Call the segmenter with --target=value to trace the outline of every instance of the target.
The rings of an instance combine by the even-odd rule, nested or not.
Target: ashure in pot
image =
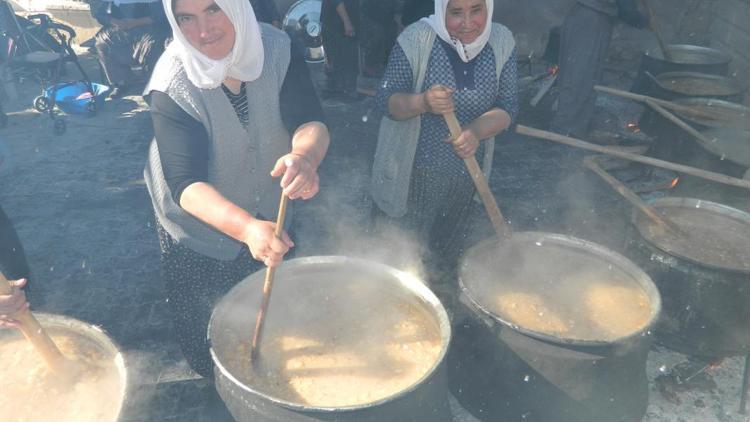
[[[104,332],[89,324],[63,316],[35,313],[36,317],[68,361],[67,364],[76,366],[77,372],[73,380],[62,379],[51,371],[33,347],[18,330],[0,330],[0,371],[3,387],[0,396],[0,421],[71,422],[90,421],[117,422],[125,397],[126,383],[126,373],[123,359],[117,348]]]
[[[602,246],[569,236],[538,232],[521,232],[508,239],[490,238],[468,250],[460,269],[460,285],[464,301],[472,315],[466,322],[457,326],[448,362],[451,390],[465,407],[484,420],[528,420],[566,422],[632,421],[642,419],[648,403],[648,382],[645,371],[649,341],[648,330],[660,313],[661,301],[658,291],[646,274],[626,258]]]
[[[656,339],[669,347],[686,354],[715,357],[750,354],[750,214],[721,204],[690,198],[662,198],[650,204],[680,227],[688,235],[677,237],[655,231],[650,221],[634,212],[633,219],[634,226],[627,243],[627,253],[651,276],[661,292],[663,300],[663,313],[654,328]]]
[[[258,360],[253,364],[248,358],[253,322],[260,300],[263,272],[253,274],[230,291],[216,306],[209,327],[218,391],[235,419],[251,421],[299,421],[318,420],[357,421],[406,420],[415,421],[450,420],[443,361],[451,337],[447,315],[437,299],[420,280],[389,267],[369,261],[339,257],[310,257],[287,261],[277,269]]]

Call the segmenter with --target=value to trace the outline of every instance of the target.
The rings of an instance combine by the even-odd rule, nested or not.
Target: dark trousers
[[[395,43],[397,35],[397,29],[394,23],[390,22],[386,24],[367,19],[363,19],[362,24],[366,37],[362,44],[363,52],[363,63],[366,69],[380,73],[384,70],[391,50]]]
[[[149,75],[164,50],[164,43],[169,33],[163,29],[149,25],[126,30],[122,30],[109,27],[102,29],[96,36],[96,51],[110,85],[126,85],[135,81],[135,76],[130,68],[137,65],[145,69],[145,78]]]
[[[19,238],[10,220],[1,207],[0,210],[0,271],[8,280],[16,280],[22,278],[30,278],[30,272],[24,251]],[[26,288],[28,291],[28,283]]]
[[[551,126],[552,131],[581,138],[587,136],[594,109],[596,94],[593,88],[602,80],[605,60],[613,28],[613,18],[605,14],[579,4],[576,4],[566,17],[562,25],[558,83],[559,90],[558,107]]]
[[[357,37],[348,37],[335,31],[323,34],[327,65],[328,89],[339,90],[349,93],[355,93],[357,86],[357,78],[359,71],[359,49]]]
[[[178,343],[183,354],[192,369],[205,378],[213,380],[213,363],[210,355],[207,334],[208,323],[215,304],[234,286],[249,275],[263,268],[262,262],[254,261],[246,247],[234,260],[228,261],[218,260],[205,256],[177,243],[157,221],[157,228],[161,250],[161,268],[168,306]]]

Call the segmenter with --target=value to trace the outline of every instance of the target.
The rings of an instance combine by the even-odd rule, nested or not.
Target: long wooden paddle
[[[589,156],[584,159],[584,165],[590,170],[596,174],[639,210],[656,224],[662,231],[669,231],[673,234],[678,235],[683,235],[683,232],[673,223],[664,217],[644,201],[629,188],[602,168],[597,161],[596,157]]]
[[[256,323],[251,348],[251,361],[255,363],[258,353],[259,345],[261,340],[265,318],[269,304],[273,284],[273,280],[275,271],[275,267],[267,267],[264,281],[262,301],[256,319]],[[282,191],[274,234],[275,237],[280,237],[283,231],[284,223],[288,200],[288,198]]]
[[[463,159],[466,166],[479,193],[487,213],[495,230],[499,237],[512,237],[512,231],[506,222],[497,204],[486,179],[474,155]],[[459,121],[453,112],[443,115],[454,140],[459,137],[462,131]]]
[[[750,180],[741,179],[680,164],[632,153],[626,152],[618,149],[597,145],[574,138],[554,133],[521,125],[517,125],[516,132],[520,134],[548,140],[577,148],[606,154],[624,159],[658,167],[720,183],[741,188],[750,189]]]
[[[599,85],[595,85],[594,89],[599,92],[605,93],[611,95],[629,99],[647,104],[650,102],[671,110],[696,119],[705,119],[720,122],[729,120],[724,113],[717,110],[713,111],[703,108],[698,108],[648,96]]]
[[[649,15],[650,26],[655,35],[657,39],[658,44],[663,56],[667,61],[674,62],[674,58],[668,50],[663,38],[660,25],[657,18],[653,8],[649,0],[641,0]]]
[[[57,375],[70,375],[70,371],[65,358],[47,333],[27,307],[17,314],[12,316],[15,319],[20,323],[20,329],[26,338],[29,340],[51,370]],[[11,295],[13,292],[13,288],[5,276],[0,272],[0,295]]]

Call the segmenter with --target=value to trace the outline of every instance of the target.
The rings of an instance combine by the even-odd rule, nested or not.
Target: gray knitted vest
[[[279,95],[289,63],[290,40],[286,34],[268,25],[262,24],[262,37],[265,55],[264,65],[260,78],[244,85],[248,102],[249,123],[246,129],[240,122],[234,109],[222,88],[202,89],[195,87],[189,80],[179,58],[173,54],[165,53],[158,62],[145,92],[158,91],[164,92],[192,117],[201,122],[208,132],[209,142],[208,182],[229,200],[256,216],[260,215],[267,219],[275,219],[281,192],[278,179],[271,178],[269,174],[277,159],[291,150],[290,136],[283,124],[280,113]],[[150,146],[148,161],[144,174],[156,216],[167,232],[179,243],[199,253],[215,259],[228,260],[236,258],[243,244],[218,231],[184,211],[173,199],[163,174],[158,148],[154,139]]]
[[[374,201],[384,213],[392,217],[401,217],[406,213],[408,195],[412,169],[421,127],[421,116],[402,121],[396,121],[386,115],[381,119],[371,181],[371,193]],[[412,69],[414,85],[414,93],[420,93],[426,75],[429,58],[436,35],[433,29],[425,21],[418,21],[405,29],[399,36],[397,41],[404,51]],[[515,46],[514,38],[509,29],[499,23],[492,23],[491,37],[488,43],[493,50],[496,64],[496,72],[498,79],[505,64],[510,57]],[[485,153],[483,171],[487,178],[491,171],[494,148],[494,138],[485,141]]]

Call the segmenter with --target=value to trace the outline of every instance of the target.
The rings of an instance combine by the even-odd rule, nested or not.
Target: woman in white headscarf
[[[290,40],[286,34],[266,24],[259,24],[248,0],[163,0],[174,38],[159,61],[144,94],[149,99],[155,135],[145,172],[145,177],[154,208],[161,249],[162,269],[168,304],[181,348],[191,367],[201,375],[210,377],[212,369],[206,338],[206,328],[214,302],[240,280],[265,265],[277,266],[294,243],[285,230],[280,237],[274,236],[274,222],[282,190],[291,199],[310,199],[319,191],[317,169],[328,150],[329,136],[303,57],[290,51]]]
[[[463,162],[464,157],[475,155],[481,162],[484,157],[486,175],[492,160],[493,137],[509,128],[518,111],[515,50],[513,35],[503,26],[492,22],[493,0],[436,0],[434,14],[409,26],[402,33],[392,51],[376,100],[385,115],[381,122],[372,180],[372,193],[378,218],[412,231],[432,255],[427,257],[429,270],[447,264],[451,268],[468,227],[468,218],[475,189]],[[459,137],[453,140],[442,115],[454,111],[464,129]]]

